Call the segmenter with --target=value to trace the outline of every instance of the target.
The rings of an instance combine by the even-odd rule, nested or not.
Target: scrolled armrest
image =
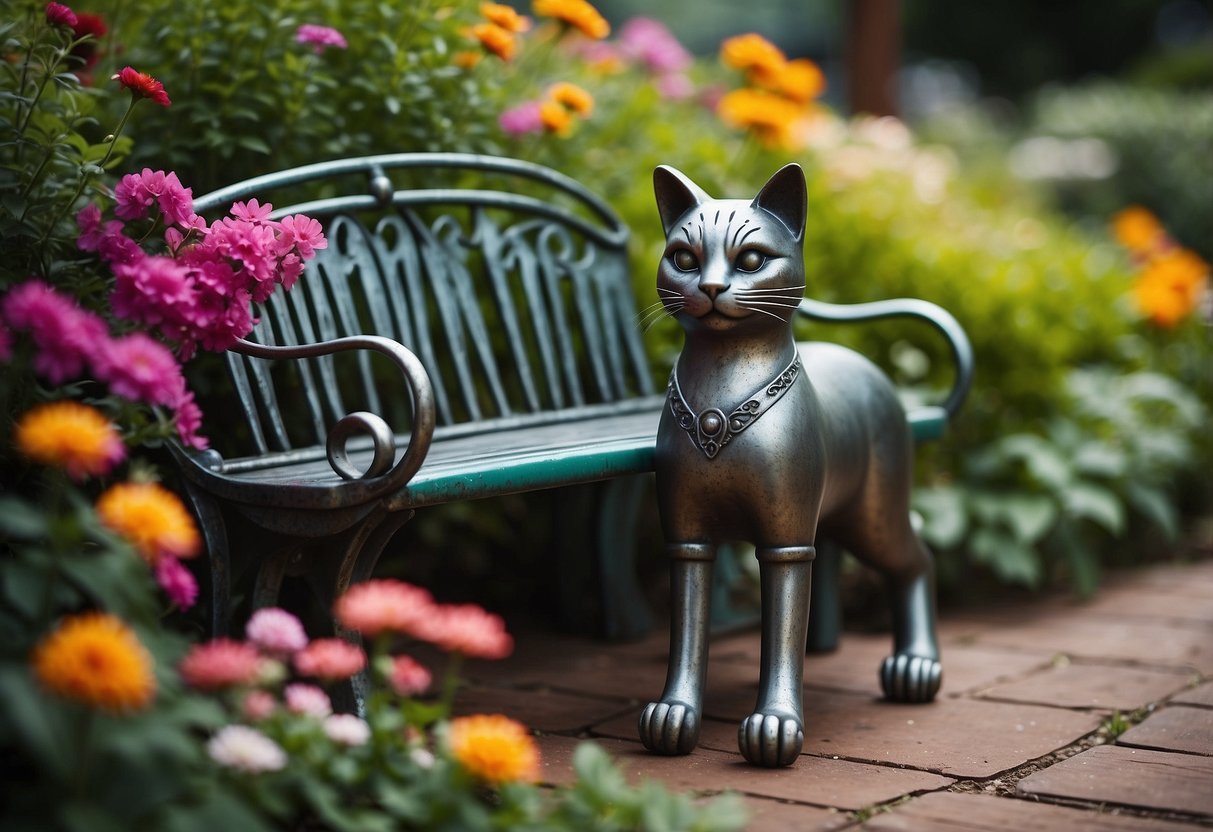
[[[805,298],[799,303],[798,314],[811,319],[829,322],[854,322],[895,317],[911,317],[925,321],[941,333],[947,341],[955,364],[955,375],[951,389],[942,406],[950,418],[956,414],[966,397],[971,386],[974,369],[974,356],[970,340],[961,325],[953,315],[938,305],[921,299],[901,298],[854,304],[836,304]]]
[[[436,422],[433,388],[427,372],[414,353],[396,341],[379,336],[363,335],[344,337],[312,344],[289,346],[266,345],[242,339],[229,348],[233,352],[263,359],[296,359],[320,357],[353,350],[370,350],[386,356],[404,377],[410,397],[413,423],[407,446],[400,460],[393,465],[397,443],[392,430],[380,416],[364,411],[352,412],[336,422],[329,431],[326,448],[329,464],[338,475],[347,480],[356,480],[371,487],[376,495],[401,488],[417,473],[429,451]],[[345,447],[349,438],[362,431],[370,435],[373,448],[372,463],[365,472],[359,473],[350,462]]]

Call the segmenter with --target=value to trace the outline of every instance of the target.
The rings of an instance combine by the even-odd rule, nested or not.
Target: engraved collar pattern
[[[799,376],[801,364],[798,354],[788,366],[767,385],[755,392],[743,403],[727,415],[719,408],[708,408],[697,414],[691,410],[681,392],[677,378],[677,362],[673,368],[667,387],[667,396],[672,414],[678,424],[690,437],[709,459],[714,459],[735,435],[743,431],[776,403],[787,391]]]

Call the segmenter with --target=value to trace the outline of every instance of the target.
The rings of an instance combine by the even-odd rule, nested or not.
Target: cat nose
[[[718,295],[728,289],[729,285],[724,279],[706,276],[698,283],[698,288],[714,302]]]

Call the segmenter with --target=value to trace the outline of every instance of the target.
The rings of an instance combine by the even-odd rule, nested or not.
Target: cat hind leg
[[[905,545],[915,550],[913,561],[921,565],[920,569],[908,575],[893,574],[888,577],[894,635],[894,653],[883,661],[879,673],[882,689],[887,699],[898,702],[925,703],[934,699],[942,683],[942,668],[936,630],[933,565],[930,554],[916,534],[910,532]]]

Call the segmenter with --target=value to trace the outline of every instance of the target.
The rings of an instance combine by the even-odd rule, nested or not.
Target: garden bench
[[[214,450],[198,452],[173,445],[208,551],[212,628],[221,634],[230,628],[234,571],[256,570],[253,607],[275,603],[285,575],[304,575],[324,608],[351,582],[368,578],[393,534],[420,508],[456,501],[604,481],[592,526],[608,636],[634,636],[645,629],[645,607],[635,580],[634,518],[641,493],[635,475],[651,473],[658,420],[664,401],[643,348],[628,257],[628,230],[606,203],[563,174],[523,161],[475,155],[420,153],[373,156],[317,164],[250,179],[195,199],[195,210],[204,216],[224,212],[238,199],[274,203],[274,218],[301,212],[322,221],[328,240],[291,291],[276,293],[260,311],[255,331],[225,353],[231,392],[211,397],[210,413],[226,424]],[[946,335],[956,364],[955,385],[943,405],[910,410],[909,422],[917,438],[937,437],[966,394],[971,372],[970,346],[957,322],[940,308],[915,299],[840,306],[805,299],[800,311],[811,319],[846,321],[909,315],[926,321]]]

